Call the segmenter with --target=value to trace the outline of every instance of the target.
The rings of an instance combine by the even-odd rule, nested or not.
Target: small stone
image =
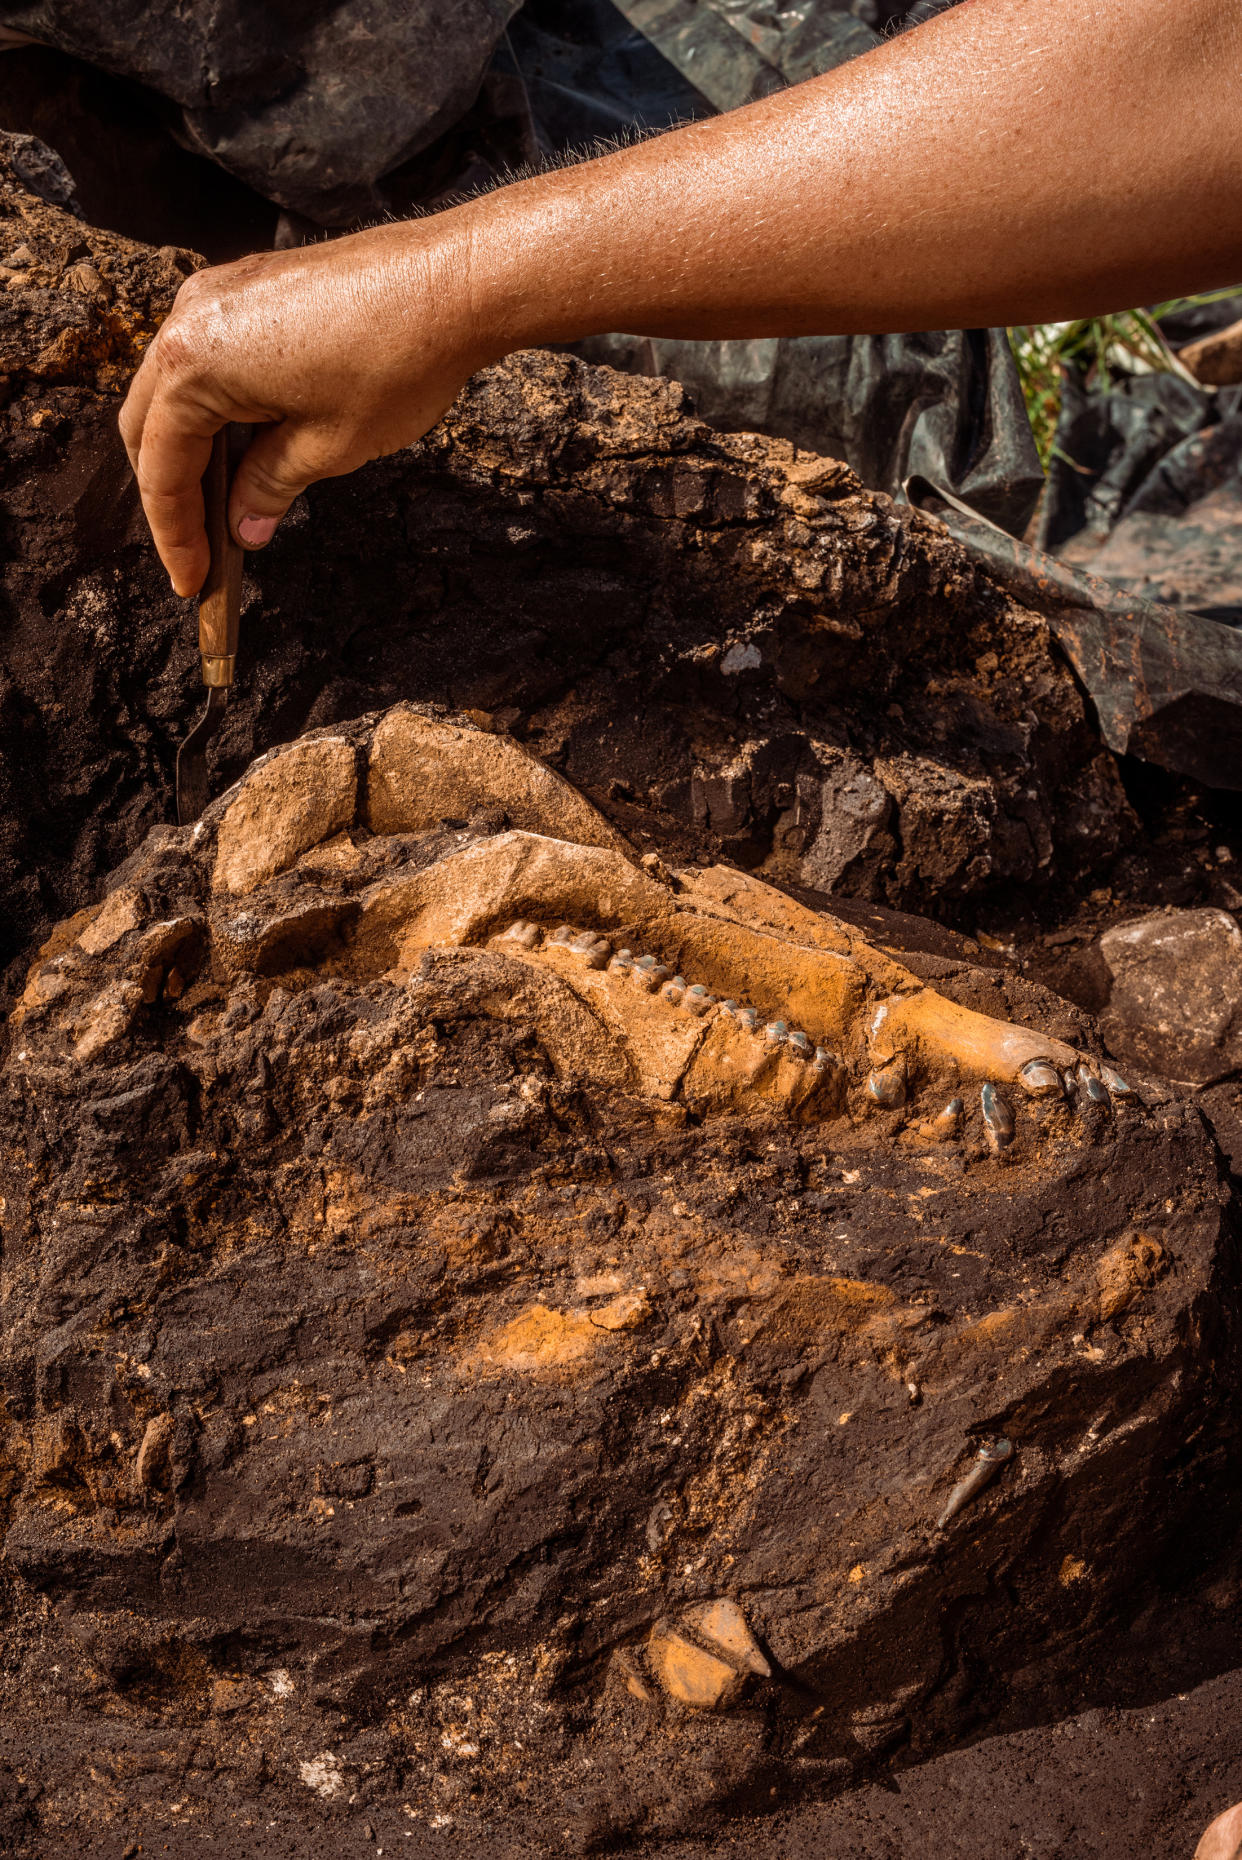
[[[145,1430],[136,1456],[135,1471],[139,1485],[149,1491],[166,1490],[169,1483],[170,1457],[174,1428],[173,1417],[165,1412],[151,1418]]]
[[[523,920],[518,920],[504,934],[502,941],[513,941],[526,950],[533,950],[538,947],[542,939],[542,933],[536,924]]]
[[[75,1054],[79,1061],[87,1064],[128,1033],[143,1003],[142,987],[128,982],[112,983],[90,1002],[75,1030]]]
[[[91,296],[102,294],[105,288],[101,276],[94,266],[83,262],[72,265],[66,270],[61,279],[62,285],[80,295]]]
[[[1231,914],[1216,907],[1155,913],[1111,928],[1100,937],[1099,950],[1112,979],[1109,1001],[1100,1021],[1107,1049],[1124,1063],[1184,1084],[1210,1085],[1242,1067],[1242,1017],[1236,1005],[1242,998],[1242,932]]]
[[[242,1708],[249,1702],[251,1695],[251,1688],[246,1682],[223,1678],[215,1680],[211,1688],[211,1710],[219,1714],[230,1714]]]
[[[141,923],[142,916],[142,899],[132,887],[124,886],[108,896],[100,910],[78,939],[79,946],[89,955],[100,955]]]
[[[601,1329],[616,1332],[636,1329],[646,1321],[651,1312],[650,1299],[642,1289],[613,1298],[605,1307],[589,1312],[590,1321]]]
[[[736,1667],[760,1677],[769,1678],[772,1671],[770,1664],[763,1655],[740,1608],[731,1600],[719,1599],[692,1607],[682,1616],[683,1624],[699,1637],[707,1641]]]
[[[650,1658],[660,1684],[669,1696],[694,1709],[719,1709],[731,1703],[741,1689],[741,1676],[731,1664],[699,1647],[684,1635],[664,1624],[658,1624],[651,1632],[648,1644]]]
[[[931,1133],[936,1141],[949,1141],[957,1135],[964,1112],[964,1103],[960,1097],[953,1097],[931,1123]]]

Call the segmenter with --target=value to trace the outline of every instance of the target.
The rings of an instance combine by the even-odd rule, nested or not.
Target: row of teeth
[[[756,1009],[714,995],[701,984],[689,984],[648,953],[637,957],[625,947],[614,953],[611,942],[594,931],[577,932],[571,925],[562,925],[547,938],[548,946],[565,948],[592,969],[609,971],[701,1018],[717,1008],[772,1045],[784,1047],[822,1072],[841,1064],[830,1048],[815,1045],[807,1034],[779,1019],[762,1024]],[[1083,1096],[1090,1105],[1106,1105],[1112,1098],[1131,1103],[1138,1095],[1114,1070],[1102,1065],[1099,1077],[1084,1064],[1062,1074],[1050,1061],[1035,1059],[1021,1068],[1016,1082],[1031,1099]],[[874,1068],[867,1080],[867,1095],[875,1106],[890,1110],[906,1103],[908,1078],[905,1062],[898,1058]],[[988,1142],[995,1151],[1006,1147],[1014,1138],[1013,1111],[989,1081],[981,1086],[980,1107]],[[544,931],[534,922],[518,921],[504,934],[529,951],[542,946]],[[958,1126],[965,1110],[961,1098],[952,1098],[934,1122],[945,1135]]]
[[[783,1019],[764,1023],[754,1008],[714,995],[701,984],[691,984],[649,954],[635,956],[628,948],[613,952],[611,942],[592,931],[578,933],[572,926],[562,925],[547,938],[548,946],[564,948],[579,957],[587,967],[612,973],[702,1019],[714,1009],[733,1018],[739,1025],[774,1046],[784,1047],[822,1072],[837,1067],[840,1062],[830,1048],[815,1044],[803,1030],[789,1027]],[[518,921],[504,935],[531,951],[543,942],[543,931],[535,923]]]

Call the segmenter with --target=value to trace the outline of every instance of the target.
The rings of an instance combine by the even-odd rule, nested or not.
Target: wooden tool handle
[[[199,640],[203,678],[207,686],[232,686],[238,644],[243,552],[231,535],[228,522],[228,502],[235,444],[226,425],[213,438],[211,459],[203,480],[206,528],[211,552],[210,569],[199,600]]]

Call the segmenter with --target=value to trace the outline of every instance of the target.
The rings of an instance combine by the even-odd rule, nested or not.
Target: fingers
[[[1237,1860],[1242,1851],[1242,1805],[1236,1805],[1216,1818],[1206,1830],[1195,1851],[1194,1860]]]
[[[269,542],[279,522],[297,496],[319,478],[346,470],[352,461],[336,458],[317,428],[287,420],[262,428],[246,451],[235,474],[230,500],[230,524],[237,539],[245,548],[259,548]]]
[[[169,324],[158,334],[133,380],[118,422],[155,545],[177,594],[191,596],[201,587],[209,565],[209,549],[205,533],[201,478],[210,454],[211,438],[226,416],[214,412],[183,386],[183,346]]]
[[[201,588],[211,562],[205,528],[201,480],[210,457],[212,434],[223,424],[155,403],[145,421],[135,469],[141,497],[157,550],[178,595],[191,596]]]

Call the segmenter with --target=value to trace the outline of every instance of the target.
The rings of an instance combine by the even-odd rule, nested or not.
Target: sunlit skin
[[[471,373],[513,350],[609,330],[698,338],[965,327],[1078,317],[1235,282],[1242,276],[1242,0],[972,0],[832,73],[750,106],[581,165],[522,181],[436,216],[206,270],[188,280],[134,380],[120,422],[158,550],[179,593],[195,593],[208,567],[199,484],[213,432],[229,419],[261,424],[234,482],[231,518],[240,541],[259,547],[301,489],[412,442],[440,417]]]
[[[1227,1811],[1215,1819],[1205,1832],[1195,1852],[1194,1860],[1242,1860],[1242,1804]]]

